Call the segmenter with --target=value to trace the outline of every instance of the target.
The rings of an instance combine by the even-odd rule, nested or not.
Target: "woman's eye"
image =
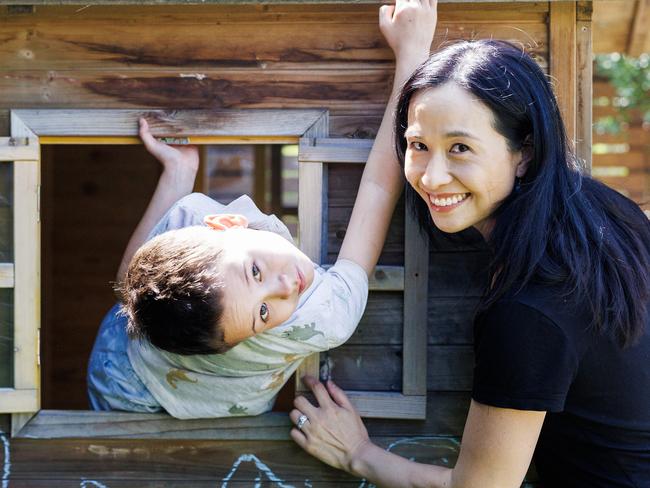
[[[252,274],[253,278],[259,281],[261,281],[261,273],[257,265],[253,263],[252,268]]]
[[[451,151],[453,153],[461,153],[465,152],[470,151],[470,147],[466,145],[461,143],[457,143],[452,146]]]
[[[268,306],[264,303],[263,303],[260,308],[260,317],[262,321],[266,323],[267,322],[269,317],[269,313]]]
[[[425,151],[427,150],[427,146],[424,144],[420,142],[416,141],[412,141],[410,144],[411,148],[415,150],[416,151]]]

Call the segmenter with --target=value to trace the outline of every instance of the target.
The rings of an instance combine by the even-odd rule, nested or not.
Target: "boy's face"
[[[254,335],[281,324],[288,320],[297,307],[299,297],[313,282],[314,268],[310,259],[295,246],[275,233],[239,227],[217,233],[221,250],[219,258],[219,266],[223,283],[223,302],[224,308],[221,323],[224,328],[224,338],[226,343],[234,345]]]

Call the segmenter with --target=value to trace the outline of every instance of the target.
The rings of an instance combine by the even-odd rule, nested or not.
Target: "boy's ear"
[[[231,228],[248,228],[248,221],[245,216],[237,214],[215,214],[213,215],[208,215],[204,217],[204,223],[209,227],[215,230],[225,230]]]

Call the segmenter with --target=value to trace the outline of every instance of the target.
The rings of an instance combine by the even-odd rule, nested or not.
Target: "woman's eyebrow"
[[[445,137],[463,137],[475,139],[479,139],[470,133],[463,131],[459,130],[455,130],[457,131],[448,132]]]

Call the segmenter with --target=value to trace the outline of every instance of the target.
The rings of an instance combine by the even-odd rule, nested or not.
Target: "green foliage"
[[[617,53],[601,54],[595,57],[595,75],[606,77],[616,90],[616,96],[611,99],[604,97],[594,100],[594,104],[603,106],[610,104],[617,109],[617,115],[605,117],[598,120],[594,124],[597,131],[601,133],[607,132],[612,133],[617,133],[629,123],[632,112],[637,110],[641,113],[644,123],[650,123],[650,54],[644,53],[637,58],[625,56]]]

